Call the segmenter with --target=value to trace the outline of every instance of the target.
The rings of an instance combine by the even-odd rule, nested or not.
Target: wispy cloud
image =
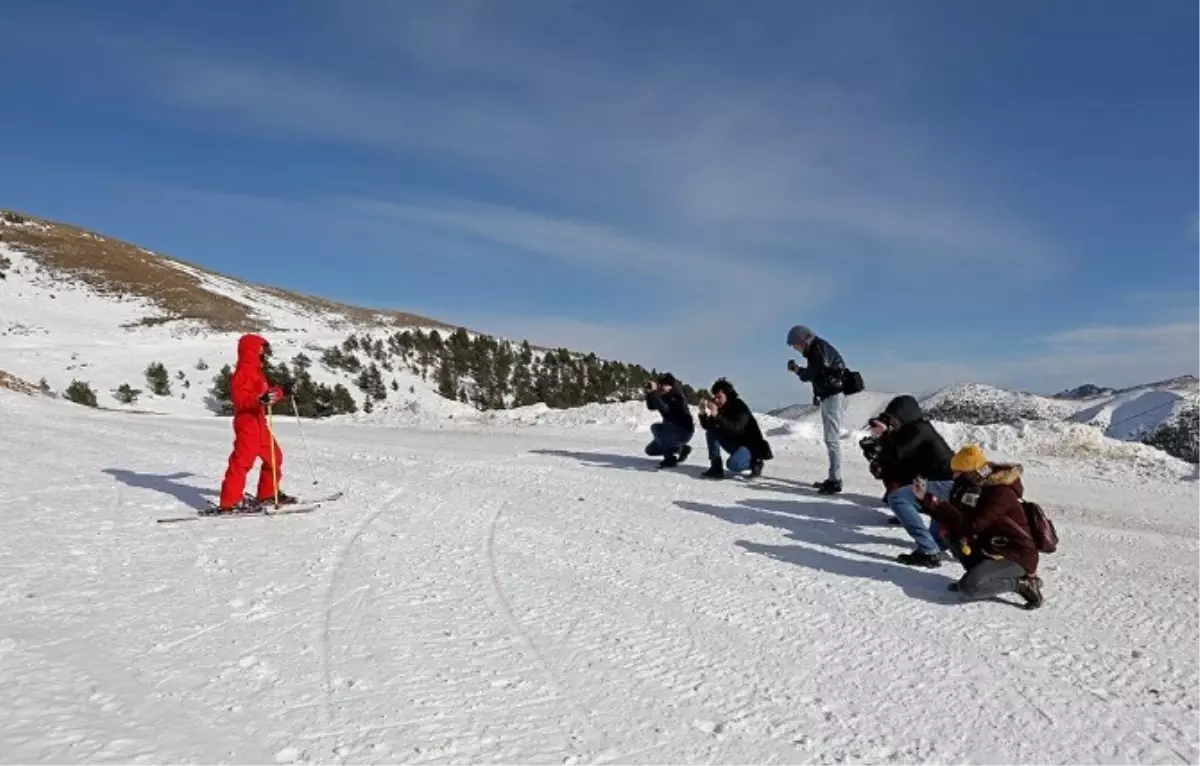
[[[1148,326],[1097,326],[1077,328],[1045,336],[1040,340],[1060,350],[1069,352],[1094,349],[1113,350],[1121,348],[1140,347],[1150,351],[1191,347],[1195,349],[1200,339],[1200,325],[1193,322]]]
[[[810,4],[779,3],[769,22],[740,13],[699,30],[690,14],[666,24],[628,24],[614,4],[454,2],[416,4],[364,3],[322,6],[328,14],[308,30],[311,56],[254,40],[214,42],[155,29],[150,18],[138,29],[101,27],[63,42],[63,26],[55,24],[45,49],[100,50],[106,79],[143,114],[200,129],[324,147],[366,149],[394,172],[392,181],[352,193],[322,188],[319,178],[287,199],[257,198],[277,216],[331,215],[397,242],[420,242],[430,258],[485,259],[518,256],[533,278],[540,263],[609,278],[593,297],[644,301],[642,321],[541,311],[501,300],[462,321],[550,344],[568,344],[702,372],[729,364],[749,338],[776,338],[788,324],[848,305],[865,286],[914,278],[929,292],[981,277],[979,268],[1001,261],[1022,275],[1006,288],[1016,295],[1061,268],[1071,255],[1018,208],[989,193],[987,160],[962,161],[906,101],[924,79],[903,32],[902,11],[840,3],[837,14]],[[432,165],[478,182],[465,185],[413,177],[412,165]],[[743,41],[766,36],[789,42],[759,50]]]
[[[1018,262],[1029,279],[1054,269],[1065,255],[1053,240],[984,194],[986,189],[947,159],[929,130],[916,127],[900,98],[907,83],[879,60],[869,71],[774,77],[717,62],[706,47],[669,40],[629,40],[630,53],[612,46],[620,28],[600,10],[553,4],[500,9],[492,3],[439,3],[398,11],[384,4],[362,5],[333,17],[330,35],[342,35],[370,65],[329,65],[268,57],[256,51],[206,51],[186,47],[158,48],[131,73],[154,98],[215,129],[266,132],[275,137],[356,144],[401,155],[466,162],[510,189],[538,194],[539,210],[581,211],[669,236],[701,238],[741,249],[762,248],[808,262],[837,257],[865,268],[899,269],[912,262],[929,261],[947,272],[996,257]],[[852,15],[859,28],[835,25],[842,36],[857,34],[905,59],[886,23]],[[798,30],[833,22],[811,14],[790,20]],[[808,32],[805,45],[839,47]],[[579,30],[598,27],[602,33],[579,36]],[[660,47],[636,49],[638,41]]]

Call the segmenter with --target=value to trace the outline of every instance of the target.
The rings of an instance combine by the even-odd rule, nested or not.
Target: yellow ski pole
[[[267,422],[270,441],[270,446],[269,444],[272,473],[274,492],[274,506],[279,509],[279,487],[278,472],[276,462],[276,452],[277,446],[273,432],[272,409],[272,405],[268,402],[268,417]]]

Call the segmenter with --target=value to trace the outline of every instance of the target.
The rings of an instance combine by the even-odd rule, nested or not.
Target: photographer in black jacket
[[[721,378],[711,386],[712,400],[702,402],[700,406],[700,423],[706,432],[706,439],[711,466],[702,476],[707,478],[724,479],[726,465],[722,466],[721,453],[722,449],[730,453],[726,467],[736,474],[749,469],[751,477],[761,476],[764,461],[774,458],[770,447],[750,409],[727,379]]]
[[[926,492],[942,499],[948,497],[953,481],[953,474],[949,464],[954,452],[926,418],[915,398],[904,394],[890,401],[883,413],[871,420],[872,436],[859,442],[871,466],[872,475],[884,482],[887,489],[887,504],[901,524],[918,545],[916,551],[898,556],[900,563],[929,568],[940,567],[942,551],[947,547],[938,537],[936,525],[932,530],[926,525],[920,510],[921,504],[911,485],[918,476],[926,480]]]
[[[645,398],[647,409],[658,411],[663,418],[662,422],[654,424],[650,428],[653,439],[645,448],[646,455],[663,457],[659,468],[674,467],[687,458],[692,448],[687,444],[694,435],[695,423],[689,406],[673,375],[667,372],[659,378],[657,383],[647,382]]]

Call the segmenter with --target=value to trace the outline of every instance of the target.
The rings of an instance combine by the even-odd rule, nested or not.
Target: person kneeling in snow
[[[943,546],[935,530],[928,527],[920,512],[920,502],[914,494],[912,484],[917,477],[928,479],[927,492],[944,499],[951,490],[953,476],[950,464],[953,451],[925,416],[915,398],[910,395],[901,395],[892,399],[883,412],[870,421],[872,436],[877,439],[876,454],[869,464],[873,475],[885,484],[887,505],[916,544],[916,550],[896,557],[901,564],[935,569],[941,565]]]
[[[673,467],[687,458],[692,450],[688,443],[694,435],[695,423],[689,406],[673,375],[668,372],[659,378],[657,383],[646,383],[646,405],[648,409],[659,412],[664,420],[651,426],[652,441],[645,448],[646,455],[664,457],[658,466],[662,468]]]
[[[264,371],[266,359],[271,353],[270,344],[261,336],[249,334],[239,338],[237,365],[231,379],[230,390],[233,409],[234,444],[222,486],[217,513],[231,513],[264,503],[293,504],[297,502],[295,498],[278,491],[278,482],[282,472],[282,452],[271,432],[267,418],[267,407],[285,398],[286,394],[280,387],[270,385]],[[255,501],[243,496],[247,474],[261,457],[262,462]]]
[[[721,458],[721,449],[731,453],[727,465],[730,472],[739,473],[749,469],[752,477],[761,476],[764,461],[772,459],[773,455],[750,409],[738,395],[732,384],[722,377],[711,386],[713,400],[701,402],[700,423],[706,432],[706,438],[711,467],[701,476],[719,479],[724,478],[724,469]]]
[[[1006,593],[1016,593],[1025,600],[1025,609],[1036,609],[1042,605],[1041,580],[1037,575],[1040,553],[1023,506],[1022,466],[1018,464],[997,464],[989,462],[980,446],[968,445],[957,452],[950,461],[955,478],[948,498],[943,500],[928,492],[923,479],[914,481],[913,492],[921,499],[923,511],[937,521],[943,535],[950,540],[952,551],[967,571],[952,587],[965,600],[985,599]]]

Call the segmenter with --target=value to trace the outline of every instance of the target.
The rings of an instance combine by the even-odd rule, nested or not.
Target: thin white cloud
[[[1162,348],[1173,349],[1190,347],[1195,348],[1200,340],[1200,325],[1192,322],[1144,326],[1094,326],[1077,328],[1045,336],[1041,340],[1050,345],[1067,351],[1090,349],[1110,349],[1115,350],[1119,347],[1127,348],[1136,345],[1153,350]]]
[[[534,15],[485,3],[440,3],[399,11],[384,4],[333,13],[329,37],[374,58],[376,66],[352,74],[340,61],[267,58],[259,51],[208,51],[182,46],[122,46],[122,55],[150,51],[131,60],[132,75],[155,100],[175,108],[191,123],[221,130],[269,132],[275,138],[355,144],[398,154],[460,161],[509,190],[532,191],[567,208],[656,230],[663,236],[702,235],[706,241],[747,249],[768,245],[797,259],[849,258],[892,269],[919,260],[950,270],[1001,257],[1020,264],[1028,278],[1051,271],[1064,257],[1058,246],[1014,212],[1000,209],[973,176],[946,159],[944,150],[876,79],[893,86],[897,80],[879,61],[868,78],[755,72],[720,65],[707,51],[676,44],[626,57],[595,41],[606,35],[565,38],[561,31],[586,24],[590,11],[547,5]],[[886,23],[855,16],[857,26],[875,30],[870,41],[904,56]],[[826,21],[832,32],[853,36],[859,29]],[[797,23],[783,6],[781,23]]]

